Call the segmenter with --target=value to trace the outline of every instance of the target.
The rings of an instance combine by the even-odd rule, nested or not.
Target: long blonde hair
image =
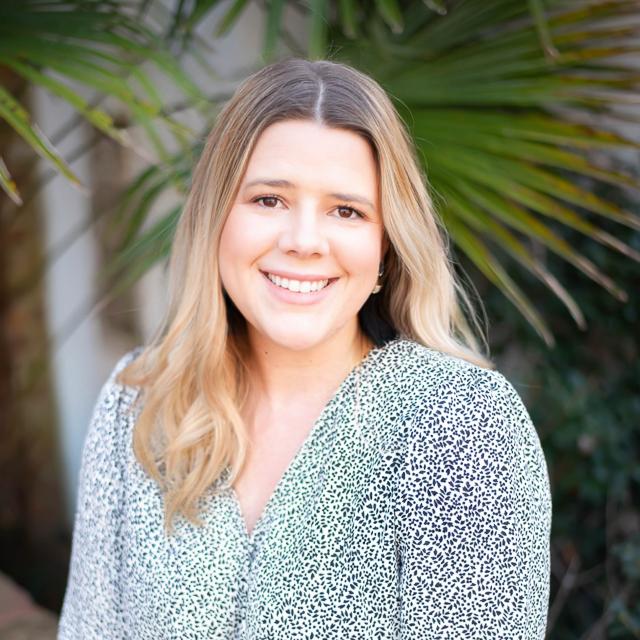
[[[250,392],[248,384],[245,321],[224,291],[219,277],[217,249],[223,225],[234,200],[250,156],[261,133],[272,123],[290,119],[302,119],[355,132],[367,139],[376,157],[383,223],[389,246],[385,259],[382,292],[370,297],[358,314],[362,330],[378,346],[396,334],[487,368],[494,366],[480,350],[476,334],[487,344],[469,298],[457,279],[449,257],[448,238],[433,208],[412,141],[386,92],[372,79],[344,63],[287,59],[265,67],[244,81],[219,115],[196,168],[190,193],[176,229],[169,265],[169,306],[158,330],[140,355],[118,376],[121,383],[142,388],[137,400],[144,401],[134,429],[133,448],[138,461],[163,489],[165,526],[171,531],[174,516],[180,513],[194,524],[200,525],[198,501],[228,467],[232,471],[227,484],[232,484],[246,457],[247,435],[240,411]]]

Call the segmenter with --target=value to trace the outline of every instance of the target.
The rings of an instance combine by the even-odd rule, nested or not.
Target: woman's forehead
[[[311,184],[315,186],[323,184],[323,191],[360,195],[363,199],[371,201],[377,191],[377,164],[369,143],[361,135],[349,130],[325,126],[311,121],[283,121],[271,125],[264,130],[258,139],[249,160],[243,182],[245,187],[255,184],[266,183],[283,188],[303,188]]]

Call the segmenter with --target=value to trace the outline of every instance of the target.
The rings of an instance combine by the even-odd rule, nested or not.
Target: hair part
[[[378,346],[398,335],[486,368],[495,368],[480,349],[478,336],[487,350],[487,343],[470,299],[456,277],[449,254],[448,237],[436,213],[412,141],[388,95],[372,78],[345,64],[323,60],[286,59],[262,68],[243,82],[219,114],[195,169],[191,189],[176,228],[169,264],[169,304],[157,331],[139,357],[118,375],[121,383],[142,388],[137,401],[142,407],[133,433],[133,448],[138,461],[163,490],[165,526],[169,532],[178,513],[200,526],[198,503],[228,468],[230,472],[226,486],[233,484],[246,457],[249,438],[240,413],[249,396],[246,322],[222,287],[218,266],[218,242],[257,140],[267,127],[283,120],[310,120],[325,126],[353,131],[368,141],[374,153],[378,172],[382,220],[388,248],[384,256],[383,291],[369,298],[358,314],[362,331]]]

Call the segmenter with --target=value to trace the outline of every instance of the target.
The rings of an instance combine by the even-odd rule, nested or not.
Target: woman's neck
[[[267,405],[274,412],[285,409],[295,403],[309,400],[322,402],[326,401],[349,373],[366,355],[374,345],[369,338],[362,333],[358,327],[355,331],[340,333],[319,345],[301,351],[293,350],[259,336],[251,336],[249,340],[251,350],[250,369],[252,373],[251,383],[254,387],[256,392],[253,399]]]

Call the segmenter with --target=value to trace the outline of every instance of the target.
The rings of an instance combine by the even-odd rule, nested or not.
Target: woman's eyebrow
[[[247,183],[244,188],[248,188],[257,185],[263,185],[272,187],[287,188],[292,188],[296,185],[287,180],[281,179],[276,179],[258,178]],[[356,194],[342,193],[331,193],[330,196],[337,199],[358,202],[367,206],[374,210],[375,208],[372,202],[368,199],[362,196]]]
[[[287,180],[281,179],[275,179],[259,178],[249,182],[245,185],[245,189],[259,184],[273,187],[290,188],[294,187],[295,185]]]

